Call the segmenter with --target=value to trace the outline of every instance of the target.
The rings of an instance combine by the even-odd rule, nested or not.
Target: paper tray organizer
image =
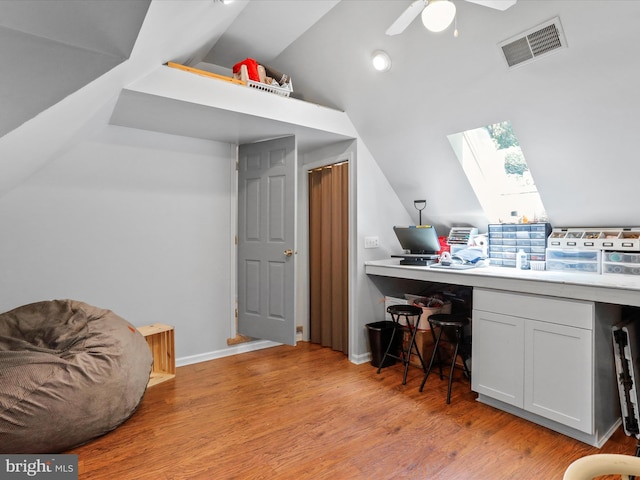
[[[634,227],[630,228],[554,228],[548,238],[548,247],[611,250],[636,251],[640,250],[640,227]]]

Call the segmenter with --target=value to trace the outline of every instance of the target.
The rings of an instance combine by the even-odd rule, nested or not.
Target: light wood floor
[[[281,346],[179,368],[175,379],[148,389],[140,408],[127,422],[114,431],[68,453],[78,453],[80,480],[277,479],[448,479],[561,479],[566,466],[573,460],[589,453],[634,453],[636,441],[621,430],[600,450],[476,402],[468,383],[461,375],[454,381],[452,403],[446,406],[446,381],[440,381],[437,375],[430,376],[423,393],[418,392],[423,372],[412,366],[406,387],[401,385],[401,364],[386,368],[378,375],[370,364],[352,365],[343,354],[308,343],[299,343],[297,347]]]

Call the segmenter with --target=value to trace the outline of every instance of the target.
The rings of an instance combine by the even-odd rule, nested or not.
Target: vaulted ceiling
[[[217,0],[126,0],[107,2],[100,0],[3,0],[0,4],[0,94],[3,108],[0,125],[0,195],[19,183],[62,150],[90,133],[92,127],[108,122],[121,89],[169,61],[227,71],[236,62],[249,56],[292,75],[295,97],[344,110],[410,213],[414,198],[427,198],[426,219],[438,224],[469,223],[481,225],[487,221],[445,137],[449,134],[503,120],[512,121],[553,224],[568,226],[583,224],[612,225],[640,224],[631,200],[640,166],[635,160],[636,113],[640,107],[637,85],[640,75],[636,47],[640,42],[640,2],[621,0],[522,0],[504,12],[460,0],[456,0],[459,37],[454,39],[451,29],[439,34],[428,33],[417,18],[400,36],[388,37],[384,32],[411,0],[237,0],[228,6]],[[554,17],[560,17],[569,48],[533,63],[509,70],[497,44]],[[384,48],[392,57],[392,71],[378,74],[370,66],[370,54]]]
[[[0,2],[0,61],[3,66],[0,75],[0,97],[3,113],[0,117],[0,137],[4,135],[104,74],[129,58],[151,0],[129,2],[81,1],[74,0],[46,1],[21,0]]]

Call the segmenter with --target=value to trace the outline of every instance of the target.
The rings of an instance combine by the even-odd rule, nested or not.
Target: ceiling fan
[[[417,16],[422,12],[422,21],[427,29],[434,32],[439,32],[445,30],[451,23],[454,19],[456,10],[455,4],[449,0],[415,0],[411,4],[395,21],[385,32],[389,36],[401,34]],[[515,4],[518,0],[466,0],[466,1],[502,11],[506,10]]]

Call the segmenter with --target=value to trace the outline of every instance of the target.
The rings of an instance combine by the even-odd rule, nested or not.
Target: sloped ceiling
[[[34,57],[19,56],[11,49],[0,43],[0,54],[15,60],[11,65],[11,73],[6,65],[0,70],[0,90],[3,102],[2,119],[12,126],[20,125],[0,137],[0,197],[19,185],[50,160],[88,137],[96,130],[107,124],[118,95],[125,86],[145,76],[169,60],[185,63],[199,60],[207,53],[246,5],[247,1],[238,0],[230,6],[211,0],[164,0],[160,1],[134,0],[105,1],[101,0],[32,0],[4,1],[0,2],[0,14],[5,12],[3,28],[17,31],[22,38],[28,36],[19,29],[38,32],[40,36],[28,35],[30,41],[36,38],[47,47],[48,57],[42,60],[38,51],[32,52],[19,41],[15,46],[16,52],[33,53]],[[105,56],[110,58],[134,41],[129,58],[110,68],[115,62],[104,62],[102,74],[91,81],[92,65],[74,61],[74,53],[81,48],[68,42],[81,40],[89,51],[100,45],[96,55],[82,55],[98,63]],[[129,15],[147,8],[142,27],[126,29],[118,25],[129,25]],[[31,64],[38,60],[56,67],[40,72]],[[28,109],[14,98],[24,97],[27,104],[34,98],[36,107]],[[36,73],[41,73],[40,79],[30,79]],[[121,33],[125,37],[114,41]],[[52,43],[61,48],[51,48]]]
[[[459,38],[454,38],[450,29],[440,34],[428,33],[417,18],[403,34],[391,38],[383,33],[412,0],[343,0],[337,3],[320,0],[239,0],[228,6],[214,0],[152,0],[138,38],[99,42],[101,36],[113,40],[115,23],[129,23],[125,6],[142,9],[138,0],[111,2],[49,0],[10,2],[0,4],[48,4],[52,11],[34,10],[24,16],[38,27],[36,38],[46,38],[47,65],[52,65],[57,44],[77,42],[46,31],[63,31],[73,24],[55,9],[71,9],[70,4],[87,4],[89,23],[82,48],[98,52],[102,69],[109,70],[107,59],[119,59],[134,40],[130,58],[66,98],[0,140],[0,169],[29,163],[31,171],[56,152],[54,148],[29,151],[23,146],[55,132],[60,138],[76,136],[81,121],[87,126],[100,105],[112,108],[115,93],[168,60],[196,66],[202,62],[224,70],[247,56],[259,59],[292,76],[295,96],[346,111],[361,137],[407,208],[414,214],[413,199],[426,197],[428,205],[422,217],[439,226],[470,223],[482,227],[487,221],[447,141],[446,135],[503,120],[511,120],[554,226],[599,225],[640,225],[633,195],[640,172],[640,162],[635,161],[636,113],[640,108],[637,86],[640,75],[636,49],[640,41],[640,2],[617,0],[602,2],[586,0],[522,0],[504,12],[457,0]],[[508,70],[497,44],[556,16],[560,17],[569,48],[537,62]],[[13,50],[24,54],[10,57],[14,65],[30,70],[33,33],[14,18],[0,20],[0,34],[16,30]],[[376,49],[388,50],[393,62],[392,70],[383,74],[372,71],[369,55]],[[73,89],[100,73],[80,61],[67,68],[83,79]],[[55,99],[42,84],[30,87],[31,94]],[[0,77],[0,93],[4,102],[9,81]],[[65,83],[66,78],[47,75],[45,83]],[[109,15],[98,15],[104,4],[112,5]],[[77,105],[80,101],[94,105],[91,109]],[[26,178],[28,168],[15,177]],[[4,177],[0,175],[0,195],[3,188]],[[113,45],[104,50],[95,45]]]
[[[98,0],[67,0],[47,1],[21,0],[3,0],[0,4],[0,63],[4,66],[0,71],[0,101],[2,105],[2,114],[0,118],[0,137],[99,77],[129,58],[151,0],[123,1],[110,2]]]
[[[557,226],[620,225],[640,224],[632,193],[640,173],[640,162],[636,161],[637,112],[640,108],[640,96],[637,89],[640,73],[636,46],[640,43],[640,2],[621,1],[521,0],[504,13],[464,1],[456,1],[459,38],[454,38],[450,29],[440,34],[428,33],[417,18],[402,35],[387,37],[383,32],[411,2],[407,1],[342,1],[276,59],[281,70],[291,72],[295,88],[310,100],[344,109],[408,210],[418,219],[412,200],[426,198],[428,203],[422,217],[439,226],[468,223],[482,227],[488,222],[447,140],[447,135],[509,119],[514,126],[552,224]],[[497,44],[557,16],[561,21],[569,48],[530,64],[509,70]],[[392,59],[392,70],[382,74],[373,71],[370,64],[371,53],[377,49],[387,50]]]
[[[461,0],[456,0],[459,37],[454,39],[451,28],[439,34],[429,33],[417,17],[402,34],[390,37],[383,33],[412,2],[408,0],[342,0],[270,63],[292,76],[296,97],[346,111],[355,127],[410,213],[417,215],[412,200],[427,198],[427,207],[422,216],[445,231],[451,226],[469,224],[482,227],[489,222],[478,202],[447,139],[447,135],[501,121],[512,121],[552,224],[559,226],[601,226],[640,225],[632,197],[633,181],[640,173],[640,163],[630,160],[635,150],[636,116],[640,103],[636,87],[640,74],[635,47],[640,41],[640,2],[612,0],[605,2],[569,0],[521,0],[504,12]],[[569,47],[533,63],[509,69],[497,44],[558,16]],[[250,42],[228,42],[224,35],[204,60],[230,68],[232,57],[237,60],[253,54]],[[371,53],[380,48],[392,55],[392,71],[378,74],[371,67]],[[262,39],[271,29],[256,26]],[[612,181],[611,170],[623,173]]]
[[[305,1],[275,0],[267,1],[252,1],[238,16],[203,59],[204,62],[229,67],[247,57],[253,58],[265,64],[270,62],[338,3],[341,0]]]

